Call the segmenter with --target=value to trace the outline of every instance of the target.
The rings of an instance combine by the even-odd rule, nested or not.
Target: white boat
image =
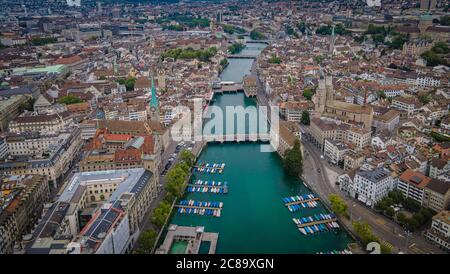
[[[307,235],[307,234],[304,228],[299,228],[299,230],[302,234]]]

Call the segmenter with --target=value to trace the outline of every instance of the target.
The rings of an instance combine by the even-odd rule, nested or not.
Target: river
[[[346,248],[350,240],[349,236],[341,229],[337,231],[305,236],[299,232],[292,220],[293,217],[304,217],[327,212],[322,206],[314,209],[304,209],[292,214],[283,204],[282,197],[311,193],[299,180],[284,173],[280,156],[275,152],[260,152],[260,143],[246,142],[236,143],[211,143],[207,145],[197,161],[213,163],[227,163],[223,174],[212,174],[194,173],[192,180],[200,179],[204,180],[227,181],[229,186],[229,193],[224,195],[205,193],[187,193],[184,198],[202,201],[223,201],[223,209],[220,217],[211,217],[191,215],[173,214],[169,223],[187,226],[204,226],[206,232],[219,232],[219,238],[216,253],[246,254],[251,253],[313,253],[321,251],[341,250]],[[230,59],[230,64],[222,73],[221,77],[223,81],[230,81],[239,82],[245,74],[249,74],[253,59]],[[241,105],[245,107],[256,106],[256,101],[245,97],[243,93],[230,93],[216,96],[213,105],[221,107]],[[252,44],[243,51],[259,53],[262,48]]]

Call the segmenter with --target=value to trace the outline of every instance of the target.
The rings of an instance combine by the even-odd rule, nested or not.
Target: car
[[[177,155],[177,153],[173,153],[172,156],[172,157],[176,157]]]
[[[320,167],[319,169],[318,167],[317,172],[320,173],[321,171]]]

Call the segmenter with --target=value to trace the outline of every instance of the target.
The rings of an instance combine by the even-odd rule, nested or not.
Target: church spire
[[[330,47],[329,51],[332,56],[334,51],[335,35],[335,27],[334,23],[332,27],[331,40]]]
[[[157,108],[159,104],[156,94],[156,90],[154,82],[154,78],[152,76],[151,89],[151,94],[150,107],[153,107]]]

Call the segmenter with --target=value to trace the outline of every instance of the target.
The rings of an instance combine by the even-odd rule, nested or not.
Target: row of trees
[[[229,63],[229,62],[227,58],[225,58],[220,61],[220,65],[222,68],[223,70]]]
[[[195,50],[192,48],[183,49],[179,48],[173,49],[168,50],[162,54],[161,58],[164,60],[166,58],[182,59],[197,59],[201,61],[208,62],[210,61],[210,58],[214,56],[217,52],[217,48],[215,47],[210,47],[209,49],[203,50]]]
[[[171,21],[175,21],[181,25],[191,28],[200,27],[207,27],[210,25],[210,21],[208,18],[196,17],[191,14],[187,13],[183,14],[179,13],[175,13],[163,18],[158,18],[156,22],[159,24],[163,24]]]
[[[165,25],[161,28],[164,30],[178,31],[182,31],[184,30],[184,26],[179,24],[177,25]]]
[[[375,44],[383,44],[387,46],[392,49],[401,49],[404,43],[408,41],[410,37],[409,34],[406,34],[395,32],[391,26],[386,27],[384,26],[376,26],[372,24],[369,24],[367,29],[363,36],[355,39],[360,42],[362,42],[365,36],[370,35]]]
[[[223,24],[222,27],[224,32],[229,34],[240,33],[245,33],[245,30],[242,28],[232,25]]]
[[[250,38],[253,40],[262,40],[266,39],[265,35],[255,29],[253,29],[250,33]]]
[[[241,43],[234,43],[228,47],[228,50],[230,54],[236,54],[241,52],[245,47],[245,45]]]
[[[450,142],[450,137],[447,136],[437,132],[431,132],[430,135],[435,141],[440,142]]]
[[[330,25],[323,25],[325,26],[321,26],[316,29],[316,34],[327,35],[331,35],[332,33],[332,28],[334,28]],[[344,35],[350,34],[350,30],[349,32],[342,24],[337,24],[335,27],[335,31],[334,29],[335,34]]]
[[[300,147],[300,142],[297,138],[292,149],[289,149],[285,151],[283,162],[283,166],[288,175],[299,177],[302,175],[303,167],[302,155]]]
[[[380,250],[382,254],[390,254],[392,251],[390,247],[383,242],[381,242],[379,238],[375,235],[372,232],[372,230],[368,223],[364,222],[360,222],[354,221],[352,224],[353,229],[356,234],[361,241],[363,246],[367,246],[370,242],[375,242],[380,244]]]
[[[335,194],[330,194],[328,198],[331,204],[331,207],[332,211],[338,214],[348,218],[348,214],[347,212],[348,206],[345,202],[339,195]]]
[[[170,214],[172,202],[176,199],[181,198],[185,185],[186,180],[195,161],[195,157],[189,150],[183,150],[180,154],[180,162],[173,167],[166,175],[166,182],[165,189],[167,193],[165,197],[152,212],[151,222],[159,231],[163,227]],[[156,230],[150,229],[142,234],[139,240],[139,245],[137,251],[139,253],[150,253],[155,243],[157,236]]]
[[[408,230],[413,231],[428,223],[431,219],[434,214],[432,210],[422,207],[419,203],[414,200],[410,198],[404,198],[401,192],[397,190],[391,190],[387,196],[383,198],[375,205],[375,209],[383,212],[387,216],[394,219],[399,223],[407,228]],[[404,209],[405,209],[414,213],[411,217],[407,217],[404,212],[400,212],[396,214],[393,205],[402,205]]]
[[[61,104],[65,104],[68,105],[73,104],[85,102],[83,100],[73,95],[68,94],[70,95],[64,96],[59,98],[58,102]]]
[[[34,46],[40,46],[52,43],[56,43],[57,41],[57,39],[53,37],[36,37],[31,39],[31,44]]]
[[[428,50],[421,54],[421,57],[427,62],[427,66],[447,65],[446,66],[450,65],[445,56],[446,56],[450,53],[450,49],[447,44],[448,43],[442,42],[438,42],[429,50]]]
[[[116,81],[121,85],[125,85],[127,91],[131,91],[134,90],[135,82],[136,82],[136,78],[132,77],[127,77],[129,78],[121,78]]]

